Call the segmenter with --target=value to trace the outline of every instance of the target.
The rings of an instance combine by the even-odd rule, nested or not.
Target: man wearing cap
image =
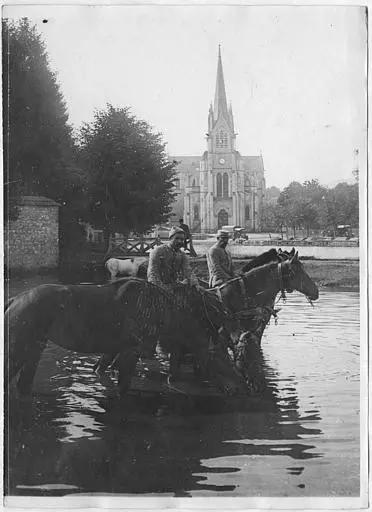
[[[176,283],[188,284],[198,286],[198,280],[191,270],[188,256],[180,250],[184,245],[185,232],[179,227],[172,227],[169,233],[169,237],[170,241],[166,244],[159,245],[154,250],[150,252],[147,274],[148,281],[172,293]],[[101,357],[93,369],[96,373],[101,374],[105,371],[115,357],[115,354],[109,354]],[[158,355],[166,360],[167,356],[162,350],[159,344],[156,349]]]
[[[179,250],[184,247],[185,233],[180,227],[173,227],[169,233],[169,237],[170,241],[166,244],[161,245],[155,248],[150,254],[147,275],[148,281],[162,287],[168,291],[172,291],[173,285],[178,282],[187,283],[193,285],[197,285],[197,278],[192,274],[188,256]]]
[[[229,232],[220,229],[217,234],[217,242],[207,251],[207,261],[209,273],[209,286],[212,287],[217,286],[235,277],[233,267],[231,255],[226,249],[229,239]]]
[[[186,251],[188,242],[190,242],[191,236],[190,230],[188,225],[184,223],[183,219],[179,219],[179,227],[183,230],[185,234],[184,243],[184,248]]]

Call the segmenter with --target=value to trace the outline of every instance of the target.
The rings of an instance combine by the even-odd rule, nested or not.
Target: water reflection
[[[165,493],[175,496],[278,496],[329,495],[336,475],[338,495],[358,493],[358,444],[356,412],[358,408],[358,337],[355,329],[357,302],[339,295],[338,304],[348,302],[349,324],[332,322],[320,311],[296,307],[294,315],[290,304],[282,310],[278,327],[270,326],[263,343],[266,390],[263,396],[215,404],[212,400],[187,401],[129,397],[121,403],[118,399],[114,380],[100,380],[91,370],[96,359],[65,351],[52,345],[47,348],[39,367],[32,403],[11,402],[6,491],[11,494],[26,495],[62,495],[76,493],[150,494]],[[322,299],[330,315],[331,299],[327,296]],[[333,300],[332,311],[337,318],[337,306]],[[347,464],[348,476],[343,475]],[[344,459],[339,458],[341,448]]]
[[[265,364],[267,387],[264,396],[253,401],[240,399],[233,407],[231,403],[206,415],[206,403],[191,404],[187,402],[177,405],[180,410],[176,411],[167,400],[128,398],[121,403],[116,397],[114,383],[108,380],[104,384],[90,371],[94,360],[82,358],[70,353],[63,356],[60,375],[49,383],[48,398],[36,396],[27,413],[24,407],[22,420],[17,426],[18,435],[10,443],[15,446],[21,443],[11,463],[13,470],[10,480],[10,493],[23,494],[64,494],[63,485],[74,486],[68,492],[157,493],[173,493],[177,496],[184,496],[191,491],[234,492],[238,486],[233,476],[240,472],[246,461],[265,456],[302,460],[322,456],[314,450],[315,446],[304,442],[303,435],[321,435],[320,429],[305,427],[302,422],[319,422],[317,411],[302,418],[298,415],[298,399],[293,381],[287,380],[284,394],[279,393],[274,370]],[[211,483],[216,474],[223,483]],[[288,470],[292,474],[300,474],[291,465]],[[43,485],[46,480],[53,483],[52,487]],[[240,412],[232,411],[236,405]]]

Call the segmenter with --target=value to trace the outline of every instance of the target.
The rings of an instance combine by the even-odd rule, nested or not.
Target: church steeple
[[[217,75],[216,82],[216,86],[214,102],[214,118],[216,122],[221,115],[228,119],[228,114],[226,94],[222,64],[221,55],[221,50],[219,44],[218,57]]]

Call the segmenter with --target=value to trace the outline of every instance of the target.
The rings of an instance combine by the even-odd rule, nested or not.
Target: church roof
[[[198,156],[170,156],[169,159],[171,160],[175,160],[180,163],[177,164],[177,169],[178,171],[189,170],[192,168],[199,169],[199,165],[201,160],[201,155],[196,155]]]
[[[263,159],[261,155],[258,156],[241,156],[241,159],[244,165],[244,168],[250,171],[257,172],[261,171],[263,173],[264,169]]]

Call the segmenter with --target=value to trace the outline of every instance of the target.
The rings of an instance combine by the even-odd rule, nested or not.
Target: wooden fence
[[[111,242],[111,246],[109,252],[108,250],[109,257],[122,258],[134,257],[139,256],[148,256],[150,251],[164,242],[158,237],[154,239],[134,239],[122,240],[118,243],[114,241]],[[196,257],[197,255],[194,249],[193,245],[191,241],[185,251],[189,256]]]

